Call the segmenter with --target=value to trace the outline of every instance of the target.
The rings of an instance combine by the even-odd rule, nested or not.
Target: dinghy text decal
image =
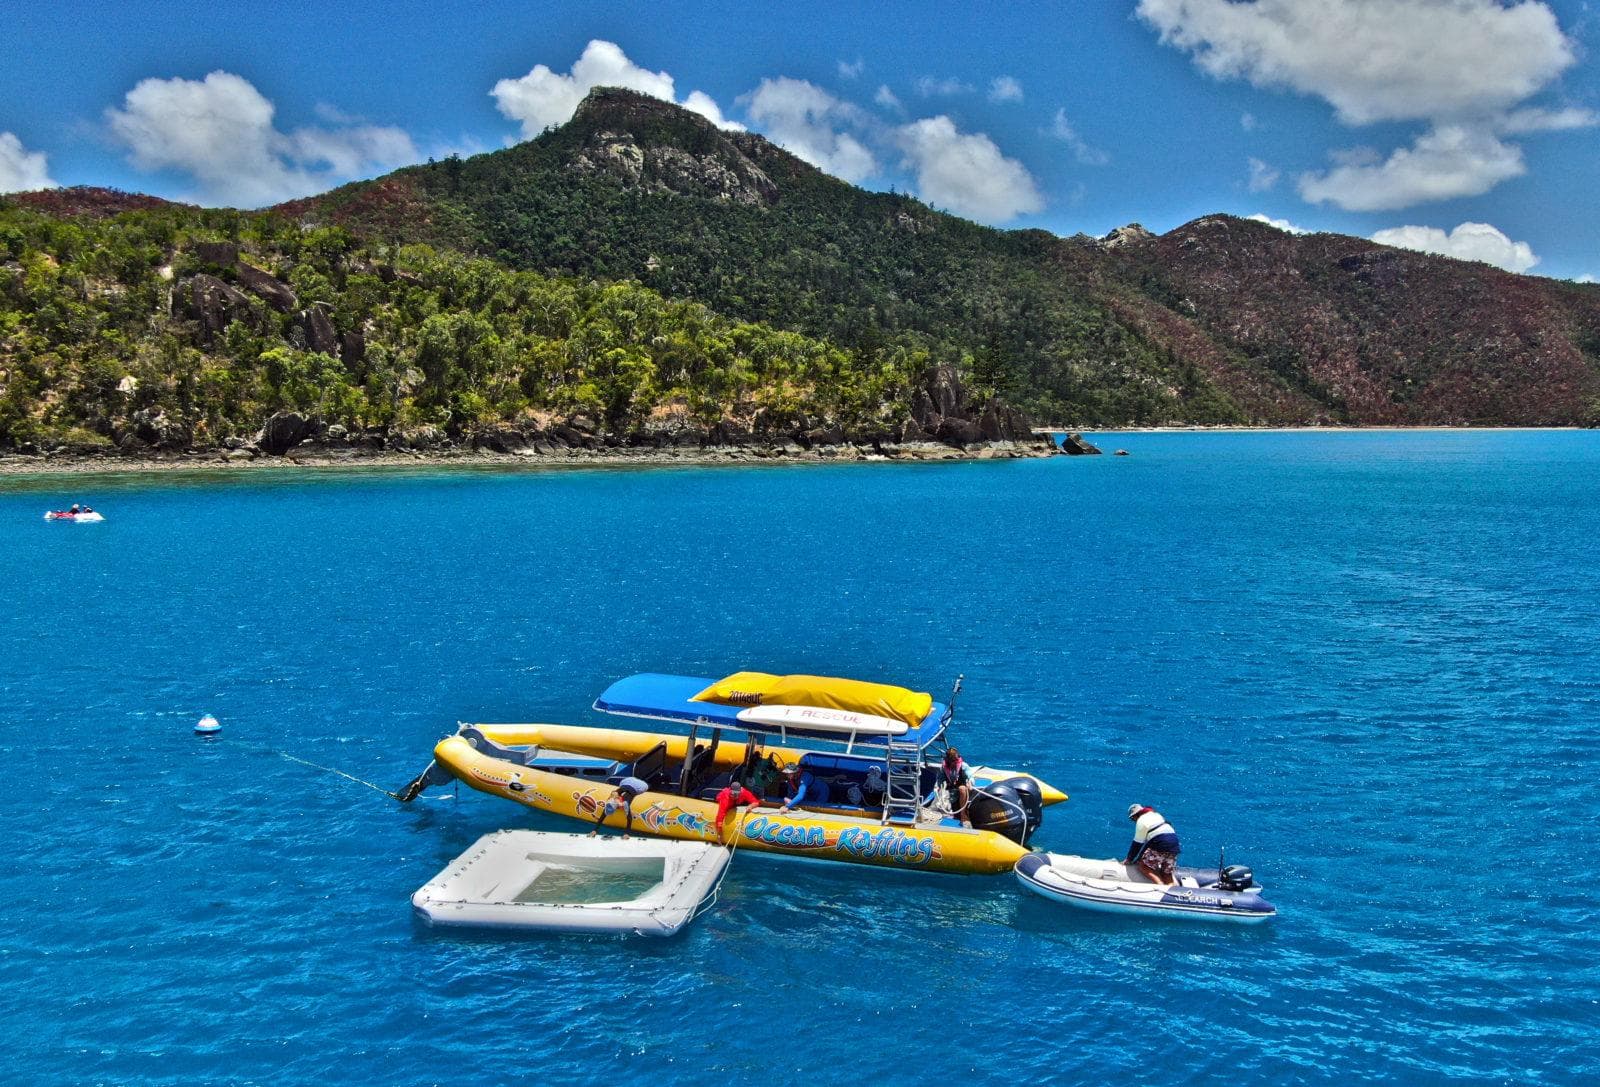
[[[914,837],[898,830],[888,828],[873,832],[857,828],[846,828],[831,835],[824,827],[798,825],[774,821],[765,816],[757,816],[744,823],[743,834],[749,839],[786,847],[809,850],[829,849],[863,859],[886,858],[920,866],[941,856],[935,841],[930,837]]]

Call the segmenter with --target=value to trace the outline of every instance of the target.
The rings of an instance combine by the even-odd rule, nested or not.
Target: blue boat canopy
[[[815,731],[792,727],[767,726],[739,719],[738,715],[743,707],[693,700],[694,696],[712,684],[712,679],[642,672],[614,682],[596,700],[593,708],[600,712],[622,716],[687,724],[705,724],[767,736],[784,735],[843,744],[846,738],[835,731]],[[915,743],[925,749],[937,739],[946,706],[936,701],[922,723],[893,738],[898,742]],[[854,746],[884,746],[889,738],[881,735],[859,735],[854,742]]]

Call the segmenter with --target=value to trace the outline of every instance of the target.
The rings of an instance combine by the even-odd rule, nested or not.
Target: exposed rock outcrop
[[[522,452],[531,448],[537,439],[536,435],[532,435],[515,426],[501,425],[487,428],[472,437],[471,443],[474,448],[505,454],[512,454]]]
[[[185,448],[191,442],[192,432],[186,424],[167,415],[160,408],[138,409],[131,416],[132,436],[145,447],[161,450],[173,450]]]
[[[295,412],[280,412],[271,416],[256,435],[252,444],[266,453],[280,456],[314,435],[316,428],[311,420]]]
[[[353,370],[361,366],[365,359],[366,349],[366,341],[364,333],[358,330],[350,330],[339,334],[339,355],[345,366]]]
[[[260,297],[280,312],[287,313],[293,311],[298,305],[297,295],[287,284],[268,273],[242,261],[236,265],[236,273],[239,281],[246,289]]]
[[[333,355],[340,353],[340,341],[333,323],[321,306],[313,306],[299,313],[298,323],[305,338],[307,348],[312,351]]]
[[[584,146],[572,157],[570,168],[579,173],[607,173],[627,187],[650,192],[671,192],[754,206],[776,203],[780,192],[770,176],[707,119],[637,92],[616,88],[595,88],[579,106],[574,117],[575,127],[593,130]],[[640,137],[642,133],[663,124],[694,130],[687,139],[669,142]]]
[[[1153,239],[1157,236],[1138,223],[1131,223],[1125,226],[1113,229],[1099,241],[1100,247],[1107,250],[1113,250]]]
[[[181,295],[186,303],[186,310],[200,325],[202,343],[210,346],[232,320],[250,314],[250,303],[247,296],[221,280],[206,273],[199,273],[190,279]]]
[[[911,420],[921,430],[921,435],[955,446],[998,441],[1029,442],[1034,440],[1029,419],[1025,412],[996,398],[991,398],[980,407],[975,407],[958,371],[948,364],[941,364],[928,371],[912,393]]]

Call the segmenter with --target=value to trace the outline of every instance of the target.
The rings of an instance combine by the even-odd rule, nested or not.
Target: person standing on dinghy
[[[1132,803],[1128,811],[1128,818],[1135,823],[1133,840],[1123,863],[1127,865],[1137,861],[1139,869],[1155,883],[1165,886],[1175,886],[1175,866],[1181,847],[1175,828],[1158,812],[1147,806]]]

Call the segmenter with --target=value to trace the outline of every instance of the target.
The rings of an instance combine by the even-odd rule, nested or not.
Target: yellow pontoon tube
[[[1028,849],[993,831],[947,826],[882,825],[878,819],[763,807],[729,812],[721,840],[740,849],[906,870],[962,874],[999,874],[1009,871]],[[467,738],[459,735],[443,739],[434,750],[435,765],[477,790],[540,810],[593,824],[615,790],[609,783],[519,765],[477,750]],[[651,790],[632,801],[634,830],[662,837],[694,841],[716,841],[714,801]],[[605,816],[602,825],[622,829],[627,819],[619,807]]]

